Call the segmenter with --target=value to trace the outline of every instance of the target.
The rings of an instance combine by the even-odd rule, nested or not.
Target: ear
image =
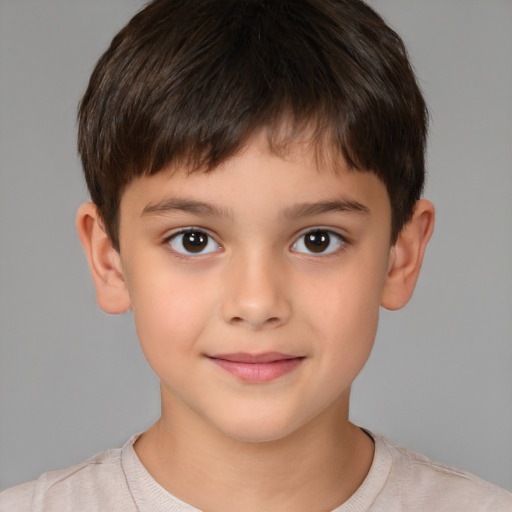
[[[405,306],[412,296],[422,264],[427,244],[433,232],[435,216],[434,206],[428,200],[422,199],[416,203],[414,212],[412,217],[399,234],[396,244],[392,248],[390,254],[390,260],[381,303],[384,308],[391,310],[396,310]]]
[[[97,301],[102,310],[108,313],[115,314],[125,313],[130,307],[130,299],[122,268],[120,254],[113,246],[104,228],[103,223],[96,207],[93,203],[89,202],[83,204],[78,210],[76,218],[76,224],[79,236],[87,257],[96,290]]]

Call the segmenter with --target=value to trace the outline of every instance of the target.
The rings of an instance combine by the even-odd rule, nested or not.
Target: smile
[[[296,356],[272,352],[274,353],[254,354],[243,353],[229,354],[221,354],[207,357],[221,368],[243,381],[258,383],[269,382],[291,372],[298,367],[304,358]]]

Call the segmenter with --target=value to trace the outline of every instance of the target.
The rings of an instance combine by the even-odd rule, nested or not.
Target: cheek
[[[325,281],[324,286],[317,286],[313,288],[314,292],[307,297],[308,308],[316,313],[314,317],[310,316],[309,321],[315,325],[315,329],[319,334],[319,338],[323,340],[326,356],[330,357],[331,361],[324,361],[332,368],[343,368],[348,372],[357,374],[368,358],[373,345],[377,329],[380,306],[380,299],[382,292],[385,274],[385,269],[376,266],[374,260],[371,264],[362,259],[359,264],[347,266],[347,271],[342,270]]]
[[[379,313],[378,306],[372,307],[360,301],[356,293],[349,300],[344,297],[334,296],[325,313],[325,318],[333,319],[330,323],[320,326],[325,330],[322,334],[325,342],[319,363],[321,368],[318,374],[323,375],[322,385],[325,401],[330,402],[335,400],[341,393],[349,388],[364,367],[372,351],[377,329]]]
[[[330,320],[323,323],[323,327],[333,356],[343,361],[358,360],[356,361],[366,360],[373,345],[377,329],[379,314],[379,304],[373,297],[369,297],[361,290],[356,288],[347,296],[343,291],[333,292],[325,307],[324,318]]]
[[[161,273],[157,279],[152,279],[146,274],[140,283],[132,282],[131,292],[132,298],[132,308],[138,337],[143,351],[149,363],[157,374],[161,375],[163,369],[158,370],[160,366],[180,365],[180,358],[197,350],[196,343],[207,323],[207,319],[212,308],[212,298],[204,293],[204,286],[198,289],[193,279],[187,276],[182,276],[178,274],[166,279]],[[197,292],[203,288],[202,294]]]

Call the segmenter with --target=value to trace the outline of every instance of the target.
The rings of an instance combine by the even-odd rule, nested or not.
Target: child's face
[[[267,151],[264,137],[255,138],[246,151],[234,157],[210,174],[161,173],[133,181],[122,196],[120,215],[121,262],[140,341],[148,361],[162,382],[164,420],[166,404],[178,415],[239,440],[261,441],[281,438],[312,422],[347,414],[349,388],[369,356],[376,333],[378,314],[390,260],[391,207],[385,187],[375,174],[349,171],[342,164],[338,170],[318,169],[311,150],[296,145],[284,159]]]

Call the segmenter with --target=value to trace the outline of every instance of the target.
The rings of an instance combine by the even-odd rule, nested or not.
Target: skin
[[[391,208],[385,185],[372,173],[350,171],[344,162],[319,167],[309,144],[293,143],[283,157],[270,153],[263,134],[252,139],[245,149],[209,174],[172,169],[134,180],[123,193],[120,209],[120,254],[113,249],[92,203],[81,206],[77,218],[78,230],[91,266],[100,306],[110,314],[132,310],[143,352],[161,381],[162,415],[158,422],[139,438],[134,447],[144,466],[163,487],[193,506],[213,512],[244,510],[302,511],[335,509],[355,492],[369,471],[374,447],[370,438],[348,420],[350,386],[368,359],[375,337],[380,306],[395,310],[406,304],[412,294],[434,223],[434,208],[427,200],[418,201],[413,218],[402,231],[395,245],[390,247]],[[282,376],[265,382],[246,381],[215,364],[215,355],[241,352],[253,354],[276,352],[299,358],[295,368]],[[203,251],[187,254],[180,231],[191,227],[209,237]],[[311,252],[305,234],[320,231],[328,241],[319,252]]]

